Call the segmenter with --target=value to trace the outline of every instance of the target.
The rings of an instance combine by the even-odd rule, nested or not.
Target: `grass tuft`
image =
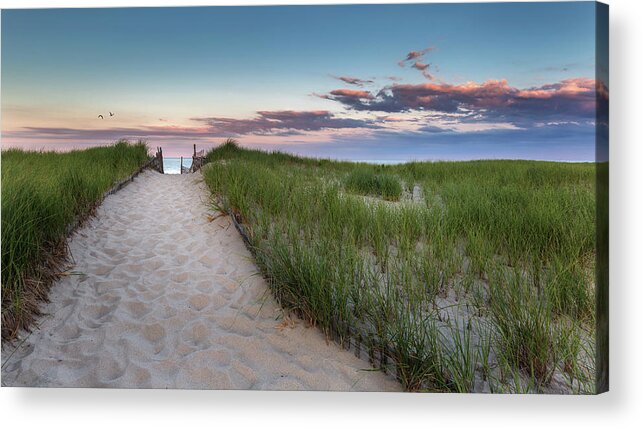
[[[217,203],[243,221],[258,265],[280,303],[340,342],[350,338],[361,341],[373,363],[395,373],[406,389],[439,391],[590,392],[592,357],[594,334],[595,182],[595,165],[528,161],[417,162],[388,167],[296,157],[288,154],[247,150],[229,142],[207,154],[212,164],[203,173]],[[419,187],[423,198],[401,201],[404,186],[408,189]],[[353,193],[401,202],[393,204],[372,202]]]
[[[375,171],[371,168],[362,167],[356,169],[348,174],[345,180],[345,187],[350,191],[365,195],[381,197],[386,200],[395,201],[399,200],[403,191],[400,180],[395,176],[388,173]]]
[[[47,152],[32,152],[13,149],[2,151],[2,185],[1,189],[2,229],[2,271],[2,340],[7,341],[15,337],[20,329],[27,328],[38,311],[38,302],[46,299],[48,287],[55,278],[66,253],[65,242],[67,229],[72,222],[89,215],[102,196],[114,183],[127,177],[148,160],[148,147],[143,143],[131,144],[125,141],[120,141],[113,145],[65,153]]]

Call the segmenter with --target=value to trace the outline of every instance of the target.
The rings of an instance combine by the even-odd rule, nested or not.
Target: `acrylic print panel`
[[[70,387],[591,394],[608,390],[608,6],[592,2],[2,10],[2,386]]]

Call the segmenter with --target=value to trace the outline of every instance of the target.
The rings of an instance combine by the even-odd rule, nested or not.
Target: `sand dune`
[[[285,319],[235,229],[224,216],[208,222],[208,215],[216,215],[207,205],[208,193],[199,174],[170,176],[147,171],[122,190],[106,199],[94,218],[75,233],[69,244],[74,261],[73,274],[63,278],[51,289],[51,302],[43,308],[46,313],[35,330],[17,348],[5,347],[2,351],[2,384],[8,386],[155,388],[309,390],[361,390],[384,391],[400,390],[400,385],[394,379],[379,372],[366,371],[370,365],[332,343],[328,344],[318,330],[306,327],[302,322]]]

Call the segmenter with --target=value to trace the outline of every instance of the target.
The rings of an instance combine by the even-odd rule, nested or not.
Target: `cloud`
[[[198,139],[212,136],[207,127],[189,127],[167,126],[143,126],[136,128],[126,128],[118,127],[114,128],[86,129],[62,127],[26,127],[19,130],[4,132],[2,136],[56,139],[67,140],[116,140],[121,138],[140,139],[155,137],[180,138],[187,139]]]
[[[398,64],[401,67],[405,67],[406,63],[413,62],[411,67],[422,72],[422,75],[426,78],[430,80],[434,80],[434,76],[429,70],[432,64],[420,61],[425,54],[434,50],[434,47],[428,47],[424,49],[417,51],[410,51],[403,60],[399,61]]]
[[[3,132],[3,137],[57,140],[90,141],[113,141],[121,138],[136,139],[161,138],[191,140],[206,140],[223,137],[248,135],[265,136],[291,136],[313,131],[349,129],[377,129],[382,127],[377,121],[338,117],[327,111],[285,111],[258,111],[254,118],[240,119],[221,117],[205,117],[193,118],[192,121],[201,124],[197,126],[144,126],[133,128],[116,127],[118,128],[83,129],[63,127],[27,127],[12,131]]]
[[[443,128],[438,126],[430,125],[420,127],[418,131],[428,133],[437,133],[452,132],[452,130],[448,128]]]
[[[348,76],[336,76],[332,75],[332,77],[338,80],[340,80],[348,84],[359,86],[363,86],[364,84],[373,83],[373,80],[369,80]]]
[[[457,85],[445,83],[405,84],[393,84],[382,89],[372,97],[350,97],[332,92],[322,97],[342,104],[346,107],[356,110],[382,112],[434,111],[448,113],[465,112],[470,120],[482,119],[521,122],[527,122],[548,117],[563,120],[570,118],[586,118],[595,117],[598,99],[608,100],[608,89],[602,84],[587,78],[573,78],[542,86],[520,89],[510,86],[506,80],[488,80],[482,83],[470,82]]]
[[[425,77],[430,80],[434,80],[434,77],[428,70],[431,65],[432,64],[426,64],[419,61],[416,61],[411,67],[421,71],[424,76]]]
[[[596,84],[595,80],[584,78],[576,78],[572,79],[568,79],[558,83],[545,85],[538,87],[518,91],[516,94],[517,97],[522,98],[549,99],[558,96],[572,96],[590,93],[594,93],[596,88]]]
[[[347,97],[351,97],[359,99],[373,99],[373,95],[367,91],[358,90],[342,89],[338,89],[330,92],[331,95],[336,96]]]
[[[405,58],[398,62],[398,66],[404,67],[406,62],[407,62],[418,59],[422,57],[427,53],[432,51],[436,48],[432,47],[428,47],[424,49],[417,51],[411,51],[407,54]]]
[[[405,122],[411,120],[413,120],[405,117],[399,116],[392,116],[389,115],[381,117],[378,119],[383,122]]]
[[[343,89],[336,89],[327,94],[311,94],[320,98],[321,98],[339,102],[345,106],[351,107],[357,110],[365,110],[358,107],[375,98],[371,92],[359,90]]]
[[[256,117],[248,119],[240,119],[217,117],[194,118],[193,120],[206,123],[212,135],[219,136],[250,135],[293,135],[292,132],[315,131],[330,129],[366,128],[376,128],[380,127],[374,121],[339,117],[325,110],[315,111],[297,111],[286,110],[282,111],[258,111]],[[349,95],[352,91],[348,90],[340,90],[338,97],[344,92]],[[353,91],[357,93],[364,91]]]
[[[422,71],[428,69],[430,66],[430,64],[425,64],[419,61],[416,61],[412,66],[412,67]]]
[[[212,141],[216,138],[235,136],[257,136],[264,137],[338,133],[342,130],[357,130],[365,135],[372,130],[397,132],[413,130],[425,134],[478,132],[483,130],[553,128],[580,123],[606,123],[608,116],[608,88],[604,83],[587,78],[574,78],[534,87],[516,89],[505,80],[488,80],[482,83],[470,82],[460,84],[438,83],[406,84],[394,83],[376,92],[359,89],[335,89],[326,94],[313,94],[319,97],[338,103],[349,110],[363,112],[359,114],[339,114],[324,110],[301,111],[285,110],[260,110],[250,118],[234,118],[217,116],[193,118],[186,126],[163,124],[134,127],[122,127],[91,129],[82,129],[59,127],[28,127],[3,132],[3,137],[40,140],[111,141],[119,138],[142,139],[158,138],[163,139]]]
[[[310,142],[298,145],[277,142],[270,148],[306,156],[379,162],[418,160],[460,160],[483,159],[527,159],[569,161],[593,161],[595,157],[595,136],[594,127],[585,124],[581,126],[574,125],[531,129],[494,129],[477,132],[472,136],[466,133],[459,133],[437,127],[429,128],[419,132],[391,132],[387,130],[375,130],[365,138],[359,138],[352,135],[334,137],[331,142]]]

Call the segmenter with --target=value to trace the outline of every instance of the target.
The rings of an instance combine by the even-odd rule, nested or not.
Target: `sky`
[[[109,143],[120,138],[146,139],[151,147],[162,146],[166,156],[190,156],[193,144],[207,149],[230,137],[247,146],[327,158],[386,161],[503,158],[578,161],[595,161],[596,107],[600,100],[608,100],[608,88],[596,79],[595,3],[591,2],[567,3],[507,3],[380,5],[2,10],[1,36],[2,147],[65,150]]]

